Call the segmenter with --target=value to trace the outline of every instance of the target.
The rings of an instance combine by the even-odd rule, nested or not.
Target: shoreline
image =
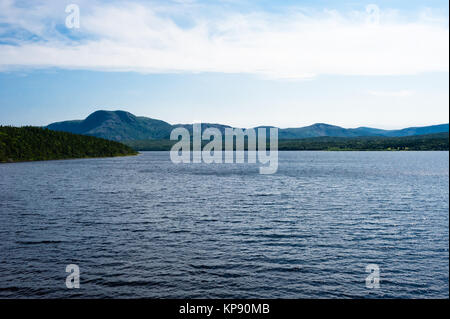
[[[60,161],[64,161],[84,159],[100,159],[122,157],[126,157],[137,156],[141,154],[141,152],[170,152],[170,150],[141,150],[136,152],[138,154],[133,154],[110,156],[81,157],[69,158],[53,159],[43,160],[45,159],[34,160],[30,160],[4,161],[0,161],[0,165],[5,164],[25,163],[34,162]],[[393,152],[449,152],[449,150],[278,150],[278,152]]]
[[[16,160],[10,161],[0,161],[0,165],[3,164],[27,163],[30,162],[37,162],[58,161],[66,161],[70,160],[87,159],[96,159],[113,158],[120,157],[137,156],[141,153],[137,152],[137,154],[116,155],[114,156],[103,156],[83,157],[65,158],[55,159],[51,159],[45,160],[47,159],[29,160],[20,160],[14,161]]]

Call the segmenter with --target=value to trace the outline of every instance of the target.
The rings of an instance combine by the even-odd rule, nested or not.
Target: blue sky
[[[0,0],[0,125],[45,125],[55,121],[83,118],[97,109],[126,110],[138,115],[162,119],[171,123],[216,122],[238,126],[275,125],[282,127],[293,127],[322,122],[348,127],[367,126],[390,128],[435,124],[448,122],[449,88],[448,1],[293,1],[251,1],[247,0],[209,1],[180,0],[176,1],[73,1],[24,1]],[[68,29],[65,24],[66,4],[76,3],[80,9],[80,28]]]

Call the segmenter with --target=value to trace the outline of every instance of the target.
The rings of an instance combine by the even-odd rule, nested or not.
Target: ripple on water
[[[448,298],[448,258],[449,162],[448,152],[280,152],[279,169],[276,175],[259,175],[257,165],[207,165],[203,164],[173,165],[167,152],[146,152],[136,157],[57,161],[0,165],[0,298],[111,297],[196,298]],[[66,265],[73,263],[80,266],[82,289],[76,291],[65,289]],[[378,264],[382,283],[380,289],[370,290],[365,287],[367,264]]]

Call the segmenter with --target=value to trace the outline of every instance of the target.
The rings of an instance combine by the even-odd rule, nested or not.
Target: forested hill
[[[0,126],[0,162],[32,161],[97,157],[107,157],[133,155],[138,154],[128,146],[117,142],[95,137],[80,135],[64,132],[58,132],[43,128],[33,127],[20,127]]]

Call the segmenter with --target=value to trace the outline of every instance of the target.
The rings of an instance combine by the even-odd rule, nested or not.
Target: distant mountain
[[[317,123],[312,125],[304,127],[296,128],[291,128],[283,129],[279,130],[279,139],[295,139],[300,138],[319,137],[323,136],[340,137],[353,137],[362,136],[358,132],[354,132],[350,129],[346,129],[341,127],[322,123]]]
[[[449,132],[449,124],[440,124],[442,125],[437,125],[422,127],[412,127],[399,130],[383,131],[382,136],[396,137],[408,136],[421,135],[448,132]]]
[[[318,123],[306,127],[282,129],[279,132],[279,139],[289,139],[304,138],[325,136],[330,137],[357,137],[374,136],[395,137],[399,137],[420,135],[449,132],[449,124],[445,124],[421,127],[412,127],[399,130],[385,130],[366,127],[362,127],[351,129],[347,129],[337,126],[322,123]]]
[[[83,120],[76,120],[52,123],[46,127],[52,130],[69,132],[78,134],[89,135],[117,141],[145,140],[149,139],[154,140],[165,139],[169,139],[171,130],[177,127],[184,127],[192,133],[192,124],[180,124],[172,125],[166,122],[160,120],[144,117],[139,117],[124,111],[104,111],[100,110],[93,113]],[[366,137],[370,136],[393,137],[400,137],[449,132],[449,124],[445,124],[421,127],[412,127],[399,130],[385,130],[373,128],[363,127],[348,129],[337,126],[321,123],[317,123],[306,127],[279,129],[279,139],[296,139],[316,137]],[[225,129],[231,127],[226,125],[218,124],[203,123],[201,128],[212,127],[218,128],[223,133]]]
[[[68,121],[52,123],[46,127],[52,130],[69,132],[78,134],[89,135],[117,141],[144,139],[160,139],[169,138],[173,126],[163,121],[144,117],[138,117],[128,112],[122,111],[104,111],[100,110],[93,113],[83,120]]]

